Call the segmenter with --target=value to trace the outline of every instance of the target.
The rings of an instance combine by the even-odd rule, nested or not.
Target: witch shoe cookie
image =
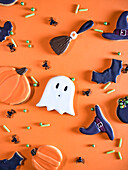
[[[97,134],[98,133],[103,132],[107,133],[108,136],[110,140],[113,140],[114,139],[114,135],[113,130],[110,124],[106,119],[103,114],[99,106],[97,105],[95,105],[95,108],[96,116],[94,120],[90,126],[86,129],[83,127],[80,128],[79,131],[84,134],[89,135]]]
[[[116,83],[117,76],[120,75],[122,67],[122,61],[120,60],[112,59],[112,63],[110,67],[111,68],[109,68],[105,70],[101,73],[100,73],[93,71],[92,74],[92,81],[96,82],[97,84],[102,83],[104,84],[108,82],[112,82]]]

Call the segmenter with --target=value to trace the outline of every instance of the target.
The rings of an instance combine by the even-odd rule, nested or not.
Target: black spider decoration
[[[84,165],[85,161],[82,157],[79,157],[76,161],[76,163],[83,163]]]
[[[128,64],[123,65],[126,66],[122,69],[122,73],[127,73],[128,71]]]
[[[20,143],[19,142],[17,139],[16,135],[13,135],[12,138],[11,142],[14,142],[16,144]]]
[[[50,20],[50,25],[53,25],[55,26],[59,23],[57,22],[52,18],[54,17],[50,17],[49,22]]]
[[[50,68],[48,64],[48,61],[46,60],[42,63],[45,63],[41,66],[45,68],[45,70],[49,69]]]
[[[82,94],[88,96],[91,94],[91,89],[90,89],[86,91],[82,91]]]
[[[11,118],[14,113],[16,113],[16,111],[12,109],[10,110],[12,111],[7,111],[7,115],[8,113],[7,117],[10,118]]]
[[[13,43],[9,43],[7,46],[9,47],[11,52],[12,52],[16,51],[15,46]]]

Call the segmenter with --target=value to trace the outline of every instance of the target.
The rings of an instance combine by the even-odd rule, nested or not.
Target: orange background
[[[118,98],[123,97],[127,95],[127,85],[128,79],[127,74],[121,74],[117,79],[117,84],[112,83],[107,90],[103,90],[104,85],[102,84],[98,85],[91,81],[91,75],[93,70],[100,72],[110,67],[112,58],[118,59],[122,60],[124,64],[128,63],[128,49],[127,51],[128,41],[112,41],[102,38],[101,33],[89,30],[78,36],[78,38],[71,42],[67,52],[62,55],[58,56],[53,52],[49,44],[50,39],[56,36],[63,35],[69,35],[73,30],[77,31],[84,22],[91,19],[95,22],[93,28],[104,30],[104,32],[113,32],[116,26],[116,22],[118,18],[123,11],[127,10],[128,4],[127,0],[89,0],[91,1],[75,0],[74,1],[68,0],[60,1],[62,0],[26,0],[24,6],[22,6],[18,3],[10,7],[4,7],[0,6],[0,26],[9,19],[13,24],[13,29],[14,35],[9,37],[6,41],[0,43],[0,66],[26,67],[30,70],[26,74],[29,78],[31,75],[39,81],[40,85],[39,87],[34,87],[34,93],[32,98],[26,103],[15,106],[10,106],[0,103],[0,129],[1,133],[0,138],[0,160],[11,157],[15,151],[18,151],[27,159],[19,169],[24,170],[34,170],[31,163],[31,156],[30,152],[32,148],[45,144],[50,144],[55,146],[61,150],[64,158],[60,169],[69,170],[82,170],[86,169],[93,170],[128,170],[128,132],[127,134],[128,125],[123,123],[117,118],[116,113],[117,102]],[[55,111],[48,112],[46,108],[38,108],[35,106],[40,99],[47,83],[50,78],[58,75],[64,75],[70,77],[75,77],[75,84],[76,90],[75,94],[74,105],[76,116],[74,117],[67,114],[61,115]],[[90,110],[95,104],[99,104],[105,116],[111,124],[114,130],[115,138],[112,142],[105,133],[90,136],[79,133],[79,128],[82,126],[88,127],[95,117],[95,112]],[[12,37],[17,44],[16,52],[11,53],[6,45],[9,43]],[[13,144],[11,141],[11,135],[18,134],[20,140],[20,144]],[[114,149],[121,152],[123,158],[122,162],[119,158],[116,152],[109,155],[104,153]],[[74,13],[78,3],[80,4],[80,8],[89,8],[88,12],[78,12],[78,14]],[[48,71],[41,67],[44,60],[49,60],[51,68]],[[49,17],[54,17],[59,24],[55,27],[50,25],[48,21]],[[25,18],[24,16],[30,13],[32,13],[30,9],[32,7],[36,8],[36,15],[30,18]],[[6,112],[12,109],[16,110],[17,113],[10,119],[6,117],[7,113]],[[88,97],[81,94],[82,90],[86,90],[90,88],[92,90],[92,94]],[[75,159],[80,156],[85,159],[85,164],[76,164]],[[39,126],[39,122],[52,124],[51,126],[42,128]],[[28,48],[25,42],[26,40],[30,40],[33,48]],[[6,132],[1,125],[5,124],[11,131],[11,133]],[[118,148],[119,138],[123,139],[122,147]],[[107,91],[115,88],[117,90],[110,94],[106,94]],[[107,26],[103,25],[104,20],[111,23]],[[123,55],[119,56],[116,54],[119,50]],[[28,109],[27,113],[23,113],[23,109]],[[31,144],[30,148],[25,147],[26,144]],[[31,126],[31,130],[26,129],[27,126]],[[94,148],[89,146],[93,144],[97,146]]]

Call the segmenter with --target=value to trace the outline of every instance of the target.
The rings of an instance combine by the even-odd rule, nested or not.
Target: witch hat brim
[[[128,24],[127,19],[128,15],[128,11],[124,11],[119,17],[116,25],[116,29],[112,32],[114,33],[104,33],[101,35],[105,38],[112,40],[124,40],[128,39]]]
[[[103,114],[99,106],[97,104],[95,107],[96,116],[94,120],[90,126],[86,129],[82,127],[79,129],[81,133],[88,134],[86,135],[91,135],[96,134],[100,132],[106,132],[110,139],[111,140],[115,139],[114,138],[114,135],[113,130],[110,124],[106,119]]]
[[[114,33],[103,33],[102,36],[107,39],[112,40],[124,40],[128,39],[128,36],[123,36],[117,35]]]

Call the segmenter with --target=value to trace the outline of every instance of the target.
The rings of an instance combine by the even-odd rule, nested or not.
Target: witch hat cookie
[[[18,1],[16,0],[0,0],[0,5],[5,6],[9,6],[13,5]]]
[[[103,114],[99,106],[97,105],[95,105],[95,108],[96,116],[94,120],[90,126],[86,129],[82,127],[79,129],[80,132],[87,135],[91,135],[96,134],[102,132],[108,133],[107,134],[110,140],[113,140],[114,139],[114,135],[113,130],[110,124],[106,119]]]
[[[112,32],[114,33],[103,33],[102,36],[107,39],[114,40],[124,40],[128,39],[128,24],[127,19],[128,15],[128,11],[124,11],[120,16],[117,22],[116,27],[116,29]]]
[[[118,104],[117,111],[116,110],[118,118],[124,123],[128,123],[128,96],[127,96],[123,98],[121,98],[118,100]]]

